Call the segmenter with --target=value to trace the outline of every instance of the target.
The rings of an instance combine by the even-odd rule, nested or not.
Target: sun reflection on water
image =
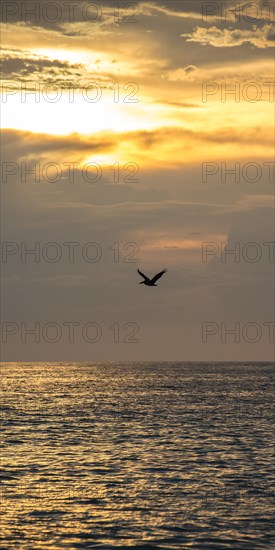
[[[2,534],[5,547],[35,548],[117,547],[124,548],[150,544],[155,548],[181,549],[185,547],[210,548],[264,548],[272,535],[271,494],[268,482],[272,469],[271,391],[270,366],[242,365],[184,365],[176,364],[86,365],[12,364],[3,368],[3,428],[5,446],[2,455],[3,479],[1,500],[3,513]]]

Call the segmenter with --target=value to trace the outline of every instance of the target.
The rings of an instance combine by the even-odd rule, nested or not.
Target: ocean
[[[206,550],[275,548],[275,541],[272,508],[273,443],[273,365],[269,363],[134,363],[2,363],[2,428],[1,549],[41,549],[78,548],[123,549],[189,549]]]

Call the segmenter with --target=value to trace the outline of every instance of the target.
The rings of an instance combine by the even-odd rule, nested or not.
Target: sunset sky
[[[3,301],[2,321],[19,325],[19,333],[9,336],[2,352],[2,360],[84,360],[272,360],[274,345],[270,340],[266,323],[274,322],[274,259],[266,243],[274,242],[274,3],[262,2],[211,2],[191,0],[127,2],[56,2],[2,2],[2,75],[1,98],[2,140],[2,241],[17,244],[2,266]],[[42,327],[48,323],[97,323],[103,331],[99,343],[86,343],[78,330],[73,343],[67,343],[66,332],[57,343],[35,342],[32,336],[21,344],[21,322],[33,327],[36,321]],[[262,336],[253,343],[242,337],[238,344],[229,338],[224,344],[219,332],[202,343],[202,323],[232,326],[253,323],[262,330]],[[31,255],[22,263],[21,254],[24,241],[28,248],[53,242],[63,251],[59,262],[49,262],[41,255],[37,263]],[[237,263],[232,256],[221,262],[220,243],[243,250],[250,243],[261,249],[261,258],[254,262],[242,257]],[[169,270],[155,289],[141,286],[137,268],[152,276],[165,267]],[[96,263],[85,261],[81,252],[88,242],[96,242],[103,255]],[[127,322],[139,327],[137,344],[124,342]],[[215,243],[216,255],[202,262],[202,247],[205,242]],[[222,171],[233,169],[237,162],[240,168],[240,177],[237,183],[232,175],[222,182]],[[74,262],[68,260],[68,242],[76,242]],[[120,325],[119,343],[114,343],[114,322]]]

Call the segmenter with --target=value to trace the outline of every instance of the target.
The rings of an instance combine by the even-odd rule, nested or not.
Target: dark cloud
[[[61,61],[57,59],[51,60],[44,56],[40,56],[22,51],[8,51],[2,50],[1,61],[1,72],[2,80],[14,80],[17,82],[29,82],[31,77],[31,82],[35,82],[44,83],[48,85],[53,84],[61,84],[65,87],[67,82],[80,77],[86,74],[84,66],[81,64],[72,64],[66,61]],[[62,70],[62,79],[60,79],[60,73]]]
[[[42,157],[46,153],[60,152],[61,154],[65,152],[85,152],[102,151],[106,152],[114,147],[116,143],[115,136],[102,138],[90,136],[85,136],[77,134],[73,134],[68,136],[51,136],[47,134],[36,134],[26,131],[7,130],[3,130],[3,149],[6,153],[7,157],[15,159],[14,150],[16,150],[16,159],[17,161],[27,156],[32,156],[37,158],[40,153]]]
[[[262,129],[258,127],[243,131],[229,127],[211,131],[195,131],[178,127],[168,127],[149,131],[143,131],[121,132],[118,137],[116,133],[111,132],[94,135],[73,134],[62,136],[43,134],[37,134],[30,132],[5,129],[2,132],[3,143],[2,147],[7,160],[17,162],[28,159],[29,162],[47,159],[57,162],[66,154],[68,158],[82,162],[89,154],[115,152],[118,148],[131,143],[134,150],[144,150],[152,155],[160,147],[171,147],[175,143],[178,149],[182,148],[189,149],[201,145],[222,144],[246,146],[257,146],[259,140],[272,150],[273,129]]]
[[[241,29],[223,29],[213,26],[209,28],[201,27],[196,27],[195,31],[191,33],[186,33],[181,35],[189,42],[196,42],[204,46],[209,45],[219,48],[227,48],[238,47],[246,44],[250,44],[260,49],[273,48],[274,34],[272,25],[257,26],[257,28],[253,28],[249,30]]]
[[[178,102],[174,101],[170,101],[164,98],[156,101],[154,102],[160,104],[165,105],[169,105],[186,109],[203,108],[203,105],[202,105],[198,103]]]

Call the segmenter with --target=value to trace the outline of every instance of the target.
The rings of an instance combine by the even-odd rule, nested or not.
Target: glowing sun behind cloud
[[[81,91],[71,90],[62,90],[50,91],[44,90],[40,93],[29,90],[26,95],[19,90],[13,95],[9,95],[3,107],[2,120],[2,127],[56,135],[63,135],[75,132],[82,134],[89,134],[108,130],[114,132],[120,132],[140,130],[148,130],[156,128],[160,125],[169,125],[170,120],[165,119],[165,113],[160,105],[152,107],[149,102],[141,101],[134,97],[135,92],[134,85],[129,85],[127,90],[123,86],[121,90],[96,87],[85,88]],[[120,94],[119,102],[115,100],[118,93]]]

